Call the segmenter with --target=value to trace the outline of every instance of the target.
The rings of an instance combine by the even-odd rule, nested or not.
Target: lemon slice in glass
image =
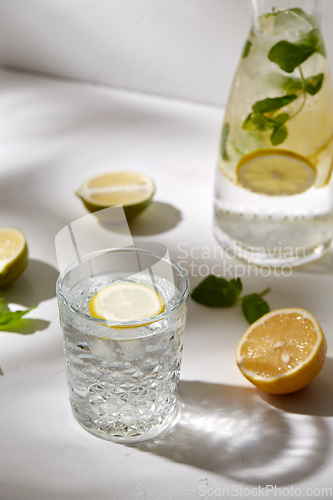
[[[10,285],[23,273],[28,263],[28,252],[26,240],[24,234],[16,228],[4,227],[0,229],[0,288]]]
[[[85,180],[76,193],[82,200],[87,209],[92,212],[118,205],[123,205],[127,219],[131,219],[143,211],[150,203],[155,191],[155,185],[151,178],[141,173],[129,171],[119,171],[115,172],[103,173]]]
[[[123,282],[112,285],[104,288],[91,298],[89,308],[91,316],[102,319],[117,322],[126,322],[142,320],[148,318],[161,314],[165,309],[165,305],[161,296],[152,288],[148,286],[140,284]],[[142,326],[151,322],[138,325]]]
[[[302,193],[308,189],[314,184],[316,177],[316,171],[314,166],[306,158],[288,151],[280,150],[261,150],[244,156],[240,161],[237,168],[237,175],[239,183],[246,189],[262,194],[272,196],[279,196],[294,195]]]

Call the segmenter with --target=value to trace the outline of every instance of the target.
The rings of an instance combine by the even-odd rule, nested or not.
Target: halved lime
[[[304,157],[288,151],[282,150],[261,150],[245,155],[240,161],[237,168],[237,175],[239,183],[246,189],[250,190],[257,193],[273,196],[294,195],[302,193],[308,189],[314,184],[316,177],[316,170],[312,163]]]
[[[152,317],[162,313],[165,309],[165,305],[161,296],[154,289],[142,284],[125,282],[114,284],[104,288],[91,298],[89,308],[91,316],[102,319],[117,322],[123,322],[136,321]],[[139,326],[142,326],[149,323],[145,323]]]
[[[131,219],[143,211],[150,203],[155,191],[155,184],[151,178],[141,173],[129,171],[116,171],[97,175],[84,181],[76,193],[82,200],[87,209],[92,212],[118,205],[122,205],[124,209],[127,219]]]
[[[28,263],[28,252],[26,240],[24,235],[19,229],[8,227],[0,228],[0,288],[10,285],[23,273]]]

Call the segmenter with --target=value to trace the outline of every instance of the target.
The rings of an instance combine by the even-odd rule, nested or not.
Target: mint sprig
[[[316,52],[317,52],[325,56],[326,54],[320,30],[316,29],[313,29],[297,43],[293,43],[283,40],[274,45],[270,50],[268,54],[268,59],[278,65],[284,72],[291,73],[311,56]]]
[[[17,322],[18,321],[25,315],[32,310],[37,307],[36,305],[28,309],[24,310],[14,311],[10,311],[6,303],[5,303],[3,298],[0,298],[0,325],[1,329],[2,327],[10,325]],[[1,375],[2,377],[3,373],[0,366],[0,377]]]
[[[222,308],[233,307],[236,303],[240,301],[242,305],[242,311],[247,321],[251,324],[269,311],[269,304],[261,297],[271,289],[268,288],[258,294],[254,293],[240,297],[243,287],[240,279],[232,279],[229,281],[223,278],[220,278],[213,275],[209,275],[192,291],[191,298],[198,303],[205,306],[215,308]]]
[[[313,96],[319,92],[322,86],[324,78],[324,74],[322,73],[306,79],[305,82],[305,89],[307,93]]]
[[[252,112],[248,115],[243,124],[243,129],[251,131],[267,131],[271,128],[270,139],[272,145],[276,146],[284,142],[288,136],[288,130],[286,123],[300,113],[304,106],[308,95],[314,96],[321,90],[323,83],[324,77],[323,73],[306,78],[304,77],[301,65],[303,63],[316,52],[326,56],[323,40],[319,29],[313,28],[306,36],[302,37],[298,43],[293,43],[283,40],[274,45],[270,50],[268,54],[268,59],[279,66],[285,73],[292,73],[298,68],[301,78],[286,78],[282,86],[282,88],[287,94],[273,98],[268,98],[255,102],[252,107]],[[284,113],[277,115],[277,111],[303,96],[300,107],[294,114]],[[297,14],[307,20],[314,26],[314,20],[301,9],[292,9]]]
[[[217,277],[213,275],[209,275],[194,289],[191,295],[192,299],[199,303],[208,307],[216,307],[218,308],[231,307],[236,304],[237,301],[242,290],[242,284],[240,279],[234,279],[227,281],[226,279]]]
[[[298,96],[295,94],[288,94],[282,97],[272,98],[268,98],[259,101],[255,103],[252,107],[254,113],[259,113],[263,114],[278,110],[294,101]]]
[[[288,130],[286,126],[284,125],[280,125],[276,127],[275,127],[270,137],[270,140],[273,146],[279,145],[285,141],[288,135]]]
[[[242,298],[242,311],[249,324],[251,324],[264,315],[270,311],[269,305],[261,296],[266,293],[270,290],[266,289],[259,294],[255,293],[247,295]]]
[[[0,311],[0,326],[3,326],[8,325],[17,321],[23,317],[25,315],[32,310],[38,306],[34,306],[26,310],[21,310],[13,312],[9,310],[8,311],[8,306],[4,304],[4,299],[0,297],[0,305],[5,306],[6,310],[2,311]]]

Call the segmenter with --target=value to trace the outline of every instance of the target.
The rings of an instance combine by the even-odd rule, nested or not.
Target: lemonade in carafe
[[[333,236],[333,195],[332,172],[333,146],[333,92],[330,72],[319,23],[319,8],[322,2],[314,0],[291,1],[252,0],[253,24],[244,48],[234,79],[226,110],[221,137],[215,188],[215,235],[219,243],[236,256],[258,264],[279,265],[289,264],[297,265],[319,258],[330,244]]]

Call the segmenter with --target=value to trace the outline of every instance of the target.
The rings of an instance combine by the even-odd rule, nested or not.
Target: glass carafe
[[[228,254],[258,264],[277,266],[302,264],[319,258],[330,245],[333,235],[333,185],[332,180],[333,136],[333,92],[331,78],[320,26],[320,16],[323,0],[252,0],[250,4],[252,13],[252,26],[241,56],[232,85],[222,129],[215,188],[215,212],[214,231],[219,244],[228,250]]]

